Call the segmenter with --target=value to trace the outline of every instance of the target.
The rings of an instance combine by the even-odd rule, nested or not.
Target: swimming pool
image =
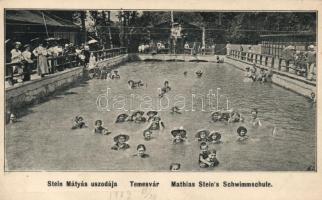
[[[272,84],[251,83],[243,82],[243,72],[228,64],[176,62],[132,62],[123,65],[118,69],[122,79],[109,81],[94,79],[80,84],[53,96],[50,100],[38,105],[28,108],[28,114],[20,118],[18,123],[6,125],[6,170],[37,170],[71,171],[75,170],[106,171],[169,171],[169,165],[174,162],[181,164],[181,171],[304,171],[310,166],[316,166],[316,108],[309,103],[306,98]],[[103,97],[109,87],[109,96],[130,99],[131,95],[142,97],[151,97],[154,106],[161,106],[157,88],[162,87],[165,80],[169,81],[171,90],[161,101],[162,106],[166,108],[168,101],[171,108],[179,94],[186,107],[182,114],[171,114],[168,108],[159,112],[161,117],[165,124],[165,129],[157,133],[150,142],[143,139],[142,132],[149,124],[124,123],[119,125],[114,123],[118,114],[130,112],[118,110],[110,106],[122,107],[120,99],[110,99],[108,108],[103,100],[99,109],[97,105],[98,97]],[[220,97],[218,107],[226,110],[228,98],[228,107],[236,109],[249,119],[251,108],[258,108],[258,115],[264,125],[258,129],[251,128],[247,124],[249,138],[247,142],[243,144],[236,142],[237,137],[236,130],[240,123],[227,125],[223,123],[211,123],[210,118],[211,110],[206,105],[203,110],[201,98],[206,98],[210,90],[215,94],[219,93]],[[221,130],[223,144],[209,145],[217,150],[217,157],[220,162],[219,166],[213,169],[201,169],[198,163],[199,145],[194,136],[198,129]],[[130,149],[123,152],[112,151],[113,137],[120,133],[128,134]],[[183,145],[172,145],[171,129],[182,127],[187,130],[187,142]],[[101,118],[105,127],[113,132],[107,136],[93,134],[94,121]],[[78,130],[71,130],[72,120],[76,115],[82,115],[90,128]],[[133,156],[136,152],[136,146],[141,143],[146,145],[149,158],[141,159]],[[129,79],[136,80],[142,80],[147,84],[140,89],[130,90],[127,83]],[[200,69],[204,72],[202,77],[197,78],[195,72]],[[217,98],[211,100],[216,108]],[[144,108],[149,107],[150,103],[145,103]],[[182,74],[187,70],[187,76]],[[137,105],[131,108],[136,110]],[[127,102],[125,108],[129,109]]]

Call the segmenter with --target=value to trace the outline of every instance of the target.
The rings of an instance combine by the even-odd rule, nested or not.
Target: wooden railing
[[[282,71],[302,77],[307,77],[307,73],[309,73],[307,66],[303,67],[304,66],[297,66],[295,63],[294,59],[292,59],[286,60],[285,58],[269,55],[260,54],[235,50],[230,50],[230,54],[229,57],[238,60],[251,64],[256,64],[260,66],[264,66],[278,71]],[[317,77],[313,76],[312,80],[315,81]]]
[[[127,48],[123,47],[118,48],[108,49],[96,51],[91,51],[91,53],[93,53],[96,58],[97,61],[100,61],[114,57],[128,53],[127,52]]]

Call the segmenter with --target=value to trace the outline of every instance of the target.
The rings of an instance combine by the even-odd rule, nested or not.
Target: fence
[[[212,48],[207,48],[203,49],[199,48],[200,49],[190,48],[184,48],[182,52],[183,53],[180,53],[176,52],[175,54],[179,54],[194,55],[225,55],[226,53],[226,47],[224,46],[225,47],[219,46],[220,49]],[[174,53],[174,51],[169,48],[158,49],[154,49],[148,48],[141,52],[138,53],[148,54],[152,53],[159,54],[174,54]]]
[[[313,78],[309,78],[315,81],[316,79],[315,73],[316,71],[316,65],[313,65],[314,69],[308,69],[309,67],[307,63],[304,67],[296,65],[294,60],[287,60],[281,57],[279,57],[271,55],[265,55],[256,53],[246,52],[235,50],[230,50],[230,57],[234,59],[238,60],[251,64],[258,64],[264,66],[268,68],[274,69],[278,71],[282,71],[286,72],[290,74],[294,74],[301,77],[305,77],[306,78],[310,72],[314,72]]]
[[[128,53],[127,52],[127,48],[123,47],[119,47],[121,48],[106,49],[97,51],[91,51],[91,53],[93,53],[96,58],[97,61],[100,61],[114,57]]]

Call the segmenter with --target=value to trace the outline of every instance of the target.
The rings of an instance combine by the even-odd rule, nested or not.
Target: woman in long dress
[[[37,71],[39,76],[44,77],[44,75],[49,73],[49,70],[47,56],[47,50],[43,45],[41,42],[38,47],[33,50],[33,53],[36,57],[37,55]]]

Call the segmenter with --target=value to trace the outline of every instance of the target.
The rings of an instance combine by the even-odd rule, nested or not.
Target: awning
[[[43,25],[44,23],[42,12],[43,11],[35,10],[31,10],[33,11],[27,10],[6,10],[6,16],[5,14],[6,19],[6,23],[13,23],[17,25],[22,24],[20,25],[29,24],[36,24]],[[48,12],[44,11],[44,16],[47,26],[64,27],[72,28],[75,29],[79,29],[80,27],[67,20],[59,18],[58,16],[53,15]]]

